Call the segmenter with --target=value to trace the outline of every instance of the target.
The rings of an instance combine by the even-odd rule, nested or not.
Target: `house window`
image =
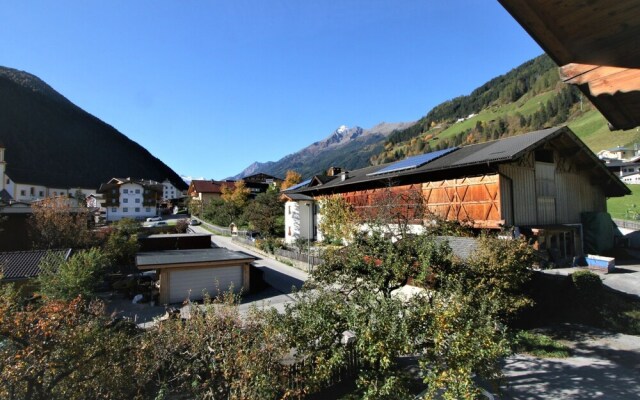
[[[112,194],[116,194],[116,189],[112,189]]]
[[[124,207],[123,210],[124,213],[127,213],[128,212],[128,208],[126,207]]]
[[[140,203],[140,198],[136,198],[135,201],[135,203]]]
[[[288,206],[288,214],[291,215],[291,206]]]
[[[21,196],[26,196],[26,192],[25,190],[21,190],[20,193]]]
[[[40,197],[44,197],[44,191],[39,191],[39,195]]]
[[[140,208],[138,207],[136,207],[135,210],[136,213],[139,213],[140,212]]]
[[[140,189],[135,189],[135,193],[138,194],[140,194]]]
[[[146,210],[147,213],[151,212],[151,208],[147,207]]]
[[[123,189],[123,193],[126,194],[128,194],[128,189],[124,188],[126,189]]]
[[[115,204],[116,203],[116,199],[114,198],[111,199],[112,204]]]
[[[123,201],[123,203],[128,203],[128,198],[124,198]]]
[[[30,189],[30,195],[33,196],[35,195],[35,189],[36,188],[32,187]]]
[[[116,211],[117,213],[117,208],[116,207],[112,207],[111,210],[111,211],[115,213]]]

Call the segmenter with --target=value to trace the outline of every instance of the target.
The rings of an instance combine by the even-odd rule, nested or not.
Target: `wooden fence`
[[[638,231],[639,229],[640,231],[640,221],[635,221],[616,219],[612,219],[615,224],[620,228],[624,228]]]
[[[322,264],[323,260],[319,254],[314,255],[310,255],[304,252],[299,252],[282,249],[276,249],[275,252],[276,255],[298,261],[303,262],[309,263],[311,265],[316,266]]]

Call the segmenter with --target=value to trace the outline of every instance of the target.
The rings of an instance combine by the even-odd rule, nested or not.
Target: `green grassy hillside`
[[[640,185],[635,184],[631,185],[627,185],[633,194],[622,197],[608,199],[607,204],[607,210],[613,218],[632,220],[636,219],[640,219]]]
[[[640,141],[640,132],[636,130],[610,132],[605,119],[582,95],[578,89],[560,82],[557,67],[547,56],[543,55],[516,68],[504,75],[493,79],[467,95],[444,102],[433,109],[415,125],[408,129],[392,133],[386,140],[383,151],[371,157],[371,164],[381,164],[413,155],[455,146],[467,145],[524,133],[548,127],[566,124],[595,152],[618,145],[627,146]]]

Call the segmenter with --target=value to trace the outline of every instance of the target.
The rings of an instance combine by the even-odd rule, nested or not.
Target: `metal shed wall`
[[[537,224],[537,205],[536,188],[535,171],[533,166],[525,166],[514,164],[502,164],[499,168],[500,173],[506,176],[511,182],[510,189],[510,195],[506,193],[501,197],[508,199],[510,207],[509,215],[512,209],[512,217],[511,221],[505,217],[509,216],[503,214],[508,225],[533,225]]]

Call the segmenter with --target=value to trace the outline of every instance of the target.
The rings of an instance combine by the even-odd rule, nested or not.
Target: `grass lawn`
[[[523,331],[516,332],[513,342],[513,350],[518,353],[523,353],[542,358],[565,358],[570,356],[570,351],[568,347],[554,340],[550,337],[546,335],[532,331]]]
[[[632,220],[640,217],[640,185],[636,184],[631,184],[627,187],[631,190],[632,194],[623,197],[609,198],[607,201],[607,210],[613,218]]]

